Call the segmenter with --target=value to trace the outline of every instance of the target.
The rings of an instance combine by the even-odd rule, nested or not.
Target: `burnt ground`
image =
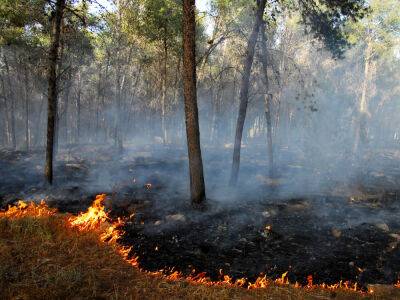
[[[288,270],[290,280],[305,283],[308,275],[313,275],[315,282],[336,283],[342,280],[349,280],[365,285],[369,283],[395,283],[399,275],[400,260],[398,206],[393,204],[391,195],[387,195],[391,208],[385,209],[350,203],[345,198],[333,197],[316,197],[266,203],[239,204],[235,207],[221,209],[209,214],[198,216],[191,213],[184,214],[177,211],[168,215],[155,215],[151,209],[140,211],[132,221],[125,226],[126,234],[123,239],[122,244],[132,245],[142,267],[154,271],[165,268],[173,268],[189,275],[193,268],[200,272],[205,272],[214,279],[219,279],[219,270],[235,278],[247,277],[254,280],[261,272],[275,279]],[[385,222],[380,217],[368,219],[365,215],[385,214]],[[324,213],[329,210],[329,215]]]
[[[336,283],[341,280],[349,280],[365,286],[371,283],[395,283],[400,276],[400,188],[400,178],[399,157],[395,151],[372,157],[380,163],[373,164],[373,158],[368,158],[370,168],[365,168],[362,175],[355,178],[353,173],[343,171],[343,165],[326,166],[326,170],[302,163],[290,152],[278,158],[285,163],[277,170],[278,178],[271,180],[259,172],[264,168],[262,155],[246,157],[245,151],[241,170],[242,178],[239,188],[231,189],[219,178],[225,178],[228,171],[224,155],[219,152],[205,155],[206,174],[209,190],[207,207],[202,211],[196,211],[188,204],[185,152],[181,149],[161,147],[157,149],[145,147],[119,156],[109,149],[87,145],[87,149],[71,150],[60,153],[56,167],[56,184],[51,189],[42,182],[42,151],[30,153],[2,151],[0,155],[0,203],[3,208],[21,198],[36,201],[42,199],[63,211],[75,213],[86,209],[97,193],[109,194],[107,205],[114,217],[134,214],[125,225],[126,234],[120,242],[125,245],[133,246],[133,252],[139,256],[140,265],[147,270],[173,269],[188,274],[194,269],[198,272],[205,272],[213,279],[220,278],[220,271],[235,278],[255,279],[261,272],[275,279],[288,270],[289,281],[305,283],[308,275],[313,275],[315,283]]]

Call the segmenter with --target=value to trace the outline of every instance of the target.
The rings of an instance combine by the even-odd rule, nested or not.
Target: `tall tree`
[[[54,11],[51,16],[52,29],[51,30],[51,45],[49,50],[48,67],[48,105],[47,132],[46,155],[45,176],[49,184],[53,184],[53,161],[55,134],[55,122],[57,114],[57,66],[58,54],[60,45],[61,27],[65,4],[65,0],[57,0]]]
[[[374,12],[370,14],[360,22],[349,26],[351,31],[349,38],[351,42],[361,44],[363,61],[363,75],[361,87],[361,91],[356,111],[355,126],[355,134],[353,148],[353,153],[358,154],[359,147],[366,144],[368,140],[368,123],[371,116],[369,109],[369,92],[372,81],[372,71],[374,62],[392,52],[395,46],[395,42],[400,34],[400,10],[397,9],[398,1],[394,0],[373,0],[370,4],[371,10]]]
[[[260,27],[263,21],[263,16],[266,4],[266,0],[257,0],[257,8],[255,16],[255,19],[251,34],[247,44],[246,54],[243,63],[242,79],[241,80],[239,102],[239,109],[236,128],[234,144],[233,158],[231,176],[230,181],[230,185],[235,185],[237,181],[238,177],[240,162],[240,155],[242,138],[247,109],[248,101],[248,95],[249,91],[251,70],[253,63],[255,48]]]
[[[161,95],[160,99],[161,117],[161,126],[163,143],[167,142],[168,137],[166,124],[167,104],[168,97],[167,96],[169,87],[168,80],[168,61],[170,57],[180,51],[177,46],[178,44],[178,38],[181,34],[182,12],[177,1],[171,0],[144,0],[138,1],[133,1],[137,8],[137,12],[134,15],[134,21],[140,34],[146,37],[149,41],[157,43],[160,49],[160,79]]]
[[[354,0],[336,1],[324,0],[318,1],[314,0],[304,1],[306,0],[290,1],[279,0],[281,1],[272,1],[271,5],[279,5],[283,8],[287,7],[300,9],[302,17],[302,22],[314,33],[315,37],[323,41],[325,45],[332,53],[336,57],[341,57],[349,44],[343,31],[343,24],[350,20],[357,20],[365,15],[365,0]],[[239,100],[239,110],[236,127],[230,185],[235,185],[238,178],[240,162],[240,154],[243,132],[247,109],[249,89],[249,83],[254,54],[254,50],[259,30],[263,20],[263,16],[267,0],[256,0],[257,8],[252,32],[248,41],[245,59],[243,63],[243,69]]]
[[[260,31],[261,37],[261,45],[262,53],[261,57],[263,69],[263,73],[265,78],[265,88],[266,92],[265,97],[265,113],[267,129],[267,137],[268,159],[268,164],[269,176],[273,178],[274,172],[273,147],[272,134],[272,125],[271,110],[272,94],[269,90],[268,65],[268,59],[267,40],[265,30],[265,22],[262,22]]]
[[[196,37],[195,0],[183,0],[183,74],[184,96],[185,116],[189,165],[191,202],[197,205],[205,201],[205,188],[203,172],[203,167],[200,143],[200,136],[198,116],[196,77],[196,46],[195,41]]]

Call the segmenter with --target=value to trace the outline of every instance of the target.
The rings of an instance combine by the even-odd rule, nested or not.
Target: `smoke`
[[[228,207],[237,203],[277,202],[295,198],[303,198],[328,195],[347,197],[364,193],[371,189],[395,189],[398,182],[393,176],[393,159],[397,158],[398,135],[398,108],[395,103],[397,82],[392,78],[394,68],[389,61],[382,60],[374,65],[368,87],[368,100],[370,115],[367,124],[368,140],[360,146],[361,150],[354,153],[355,136],[358,120],[358,107],[363,79],[362,47],[358,45],[349,51],[343,60],[333,60],[328,52],[318,49],[320,45],[302,33],[281,25],[276,32],[269,33],[269,87],[267,92],[260,62],[261,49],[257,48],[252,74],[248,108],[242,143],[239,182],[234,188],[228,186],[231,168],[241,75],[241,57],[246,42],[225,41],[214,55],[210,56],[208,64],[214,65],[216,70],[208,70],[208,65],[199,68],[198,98],[201,138],[207,194],[210,203]],[[60,81],[59,95],[58,148],[56,171],[56,186],[68,189],[78,188],[82,193],[114,193],[132,186],[138,189],[150,182],[157,191],[157,206],[168,208],[188,204],[188,170],[182,87],[179,74],[180,63],[170,59],[168,73],[174,79],[169,79],[166,98],[167,106],[165,119],[167,140],[164,145],[160,100],[160,83],[157,65],[147,62],[120,66],[116,59],[99,71],[105,73],[99,76],[92,65],[82,66],[72,76],[71,82]],[[31,74],[29,84],[29,132],[31,149],[38,149],[31,156],[30,161],[20,169],[12,169],[23,186],[23,196],[34,198],[47,196],[42,180],[46,117],[45,78]],[[17,88],[15,114],[17,148],[23,150],[25,146],[25,108],[22,90],[26,83],[23,76],[18,76],[21,67],[12,59],[11,50],[6,47],[5,55],[10,56],[11,78]],[[274,95],[271,107],[275,177],[270,179],[269,173],[264,100],[266,92]],[[9,128],[5,126],[1,138],[2,146],[10,146]],[[5,125],[9,124],[10,108],[6,106],[1,112]],[[122,154],[115,147],[117,136],[123,140]],[[2,176],[3,185],[13,186],[5,172]],[[117,76],[123,76],[124,84],[118,87],[115,83]],[[303,46],[295,47],[300,41],[305,41]],[[380,71],[379,78],[373,77]]]

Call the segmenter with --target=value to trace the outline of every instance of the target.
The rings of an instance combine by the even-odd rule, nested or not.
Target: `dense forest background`
[[[274,154],[284,149],[299,151],[312,162],[332,163],[332,155],[348,157],[361,149],[375,150],[398,147],[400,140],[400,84],[400,50],[399,43],[400,13],[398,0],[371,0],[366,16],[358,22],[346,22],[342,29],[345,41],[340,49],[329,51],[329,43],[313,32],[306,18],[293,1],[268,1],[264,16],[267,54],[263,53],[262,35],[258,36],[250,79],[249,102],[243,137],[243,145],[256,144],[267,147],[266,98],[270,99],[268,111]],[[182,9],[179,0],[118,0],[108,2],[68,1],[61,26],[59,57],[57,62],[58,104],[56,123],[56,149],[66,149],[89,143],[123,148],[132,144],[151,143],[185,145],[182,70]],[[42,149],[46,143],[47,63],[51,32],[50,16],[56,2],[41,0],[3,0],[0,5],[0,146],[17,150]],[[206,11],[197,10],[197,66],[199,111],[202,146],[232,150],[239,104],[240,82],[243,70],[243,59],[254,21],[255,3],[241,0],[211,0]],[[263,58],[267,58],[267,67],[263,68]]]

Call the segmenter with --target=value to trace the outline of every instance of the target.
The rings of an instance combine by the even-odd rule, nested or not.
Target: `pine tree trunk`
[[[49,184],[53,184],[53,163],[55,128],[55,120],[57,116],[57,67],[58,53],[60,45],[61,25],[65,4],[65,0],[57,0],[55,10],[52,19],[51,44],[49,52],[48,71],[48,109],[47,134],[46,155],[45,176]]]
[[[68,76],[66,80],[65,86],[64,99],[64,108],[63,117],[64,143],[67,145],[69,143],[68,134],[68,128],[69,124],[68,121],[70,93],[72,85],[72,75],[71,71],[68,71]]]
[[[115,117],[115,130],[114,135],[115,141],[115,145],[117,148],[118,153],[121,154],[123,150],[122,129],[122,115],[122,90],[124,83],[125,79],[125,75],[121,76],[122,72],[120,67],[117,71],[116,86],[116,93],[117,113]]]
[[[41,130],[43,109],[45,105],[45,99],[44,94],[41,94],[40,99],[40,106],[38,112],[38,116],[36,120],[35,133],[34,135],[35,139],[34,146],[36,147],[43,142],[42,139],[44,136],[44,135]]]
[[[263,20],[263,15],[266,4],[266,0],[257,0],[257,9],[255,18],[255,22],[247,45],[246,56],[243,63],[243,68],[241,84],[240,88],[239,105],[239,110],[236,127],[234,146],[232,168],[230,181],[230,185],[232,186],[236,185],[238,177],[240,162],[240,158],[241,144],[243,132],[247,109],[249,88],[250,84],[250,78],[254,55],[255,51],[255,47],[260,27]]]
[[[265,113],[267,129],[267,142],[268,154],[269,168],[268,166],[269,172],[269,177],[273,177],[274,173],[273,154],[272,128],[271,111],[272,94],[269,93],[269,89],[268,66],[268,57],[267,44],[267,40],[265,32],[265,22],[263,22],[260,28],[261,32],[261,46],[262,52],[261,59],[263,68],[263,72],[265,76],[266,93],[265,98]]]
[[[1,119],[3,124],[2,128],[4,129],[2,132],[4,145],[5,144],[8,144],[10,140],[9,137],[10,139],[9,131],[10,133],[9,126],[9,118],[6,91],[5,87],[4,78],[3,76],[0,76],[0,79],[2,91],[1,98],[3,99],[4,109],[3,115]]]
[[[81,127],[81,74],[82,73],[78,72],[78,88],[76,102],[76,130],[75,143],[78,144],[80,143]],[[96,135],[98,130],[97,124],[98,126],[98,123],[97,123],[96,124]],[[96,113],[96,123],[97,121],[98,122],[97,115]]]
[[[165,117],[166,119],[166,104],[167,82],[167,67],[168,49],[167,45],[166,36],[163,42],[163,57],[162,78],[162,87],[161,108],[161,112],[162,132],[163,144],[167,144],[167,137],[166,122]],[[166,34],[166,28],[165,30],[165,36]]]
[[[97,88],[97,102],[96,109],[95,128],[95,139],[97,143],[99,141],[100,127],[100,106],[103,101],[102,100],[103,96],[102,81],[102,66],[99,64],[98,68],[99,70]],[[108,57],[107,59],[107,64],[108,62]],[[80,111],[80,107],[79,105],[79,109]]]
[[[7,74],[9,92],[8,95],[9,101],[11,101],[10,122],[11,122],[9,127],[12,147],[13,150],[16,150],[16,127],[15,112],[16,114],[15,107],[15,103],[16,99],[13,88],[11,80],[11,75],[9,66],[8,61],[4,53],[4,63]]]
[[[30,137],[29,118],[29,79],[27,67],[25,66],[24,72],[25,86],[24,101],[25,99],[25,134],[26,150],[29,151],[30,147]]]
[[[369,117],[368,104],[367,93],[369,81],[370,73],[370,60],[372,51],[370,42],[367,42],[367,47],[365,52],[364,67],[364,75],[362,89],[362,93],[359,104],[358,111],[358,118],[356,126],[355,142],[353,148],[353,154],[357,154],[359,151],[359,147],[366,144],[368,139],[367,130],[367,121]]]
[[[196,77],[196,62],[195,39],[196,35],[195,12],[195,0],[183,0],[183,73],[184,97],[185,114],[187,141],[189,162],[191,202],[196,205],[205,202],[205,189],[202,158],[200,144],[200,136],[198,116]]]

